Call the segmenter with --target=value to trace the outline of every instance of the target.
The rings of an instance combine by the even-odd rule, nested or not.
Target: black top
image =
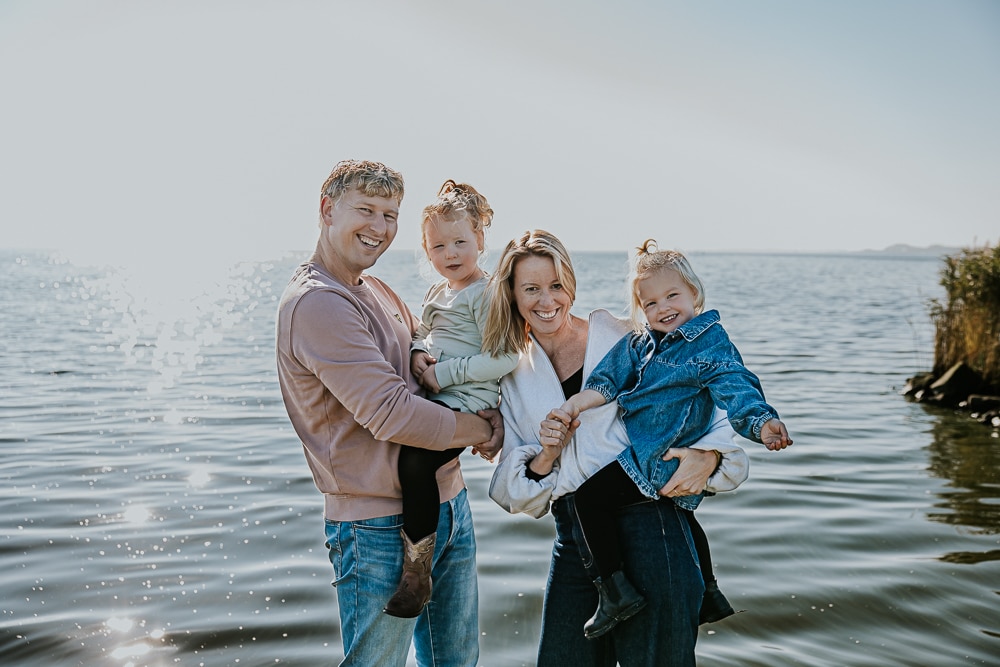
[[[561,384],[564,394],[567,399],[571,396],[581,391],[583,382],[583,368],[581,367],[574,373],[563,381]]]

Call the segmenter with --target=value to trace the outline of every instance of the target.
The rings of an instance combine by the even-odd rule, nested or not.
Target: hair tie
[[[444,183],[440,188],[437,196],[440,197],[453,191],[457,189],[457,183],[451,179],[447,179]]]
[[[650,238],[645,241],[642,246],[636,248],[639,255],[652,254],[658,252],[658,246],[655,240]]]

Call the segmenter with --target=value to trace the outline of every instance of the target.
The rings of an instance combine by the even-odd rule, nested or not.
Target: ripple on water
[[[123,283],[125,274],[34,258],[15,266],[0,253],[0,375],[5,399],[0,402],[0,512],[9,527],[0,536],[0,651],[5,663],[41,667],[66,664],[149,665],[328,664],[340,658],[339,620],[322,531],[322,504],[282,407],[273,370],[273,315],[276,299],[296,260],[242,268],[184,300]],[[797,445],[775,454],[747,442],[752,477],[739,491],[710,498],[699,510],[723,589],[742,614],[701,630],[698,665],[994,665],[1000,640],[996,582],[1000,580],[1000,442],[986,428],[959,416],[906,403],[896,393],[908,374],[929,368],[933,342],[923,303],[936,289],[935,262],[823,257],[783,257],[779,267],[749,255],[703,255],[693,258],[714,305],[791,430]],[[492,466],[469,454],[463,457],[479,545],[483,666],[533,665],[553,531],[551,521],[508,516],[487,498]],[[579,305],[621,311],[624,253],[578,257]],[[405,253],[378,265],[415,307],[425,288]],[[845,309],[843,294],[860,295]]]

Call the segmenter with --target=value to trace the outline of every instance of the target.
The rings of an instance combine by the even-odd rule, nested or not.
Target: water
[[[335,594],[322,537],[322,504],[280,402],[273,363],[273,317],[277,298],[299,257],[241,265],[222,275],[182,266],[175,277],[73,264],[41,253],[0,252],[0,481],[0,593],[0,665],[334,665],[341,655]],[[697,649],[700,665],[1000,665],[1000,437],[962,415],[905,402],[897,393],[908,376],[931,367],[933,333],[924,304],[939,294],[936,259],[845,256],[695,254],[691,258],[733,338],[792,432],[796,445],[778,454],[747,442],[752,476],[739,491],[711,499],[698,510],[712,543],[720,584],[741,614],[701,630]],[[551,521],[507,516],[485,495],[492,466],[473,456],[463,458],[476,521],[481,594],[482,666],[533,665],[552,532]],[[625,254],[578,254],[578,313],[600,305],[620,313]],[[386,254],[376,268],[415,308],[426,287],[409,251]]]

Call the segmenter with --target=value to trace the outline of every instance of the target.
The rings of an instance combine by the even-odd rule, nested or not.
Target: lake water
[[[299,256],[239,265],[221,274],[181,265],[166,274],[91,267],[38,253],[0,252],[0,522],[0,665],[84,665],[336,665],[341,653],[335,589],[323,542],[322,505],[280,401],[273,361],[274,307]],[[937,258],[867,256],[691,254],[708,296],[797,441],[791,449],[775,454],[747,441],[752,477],[737,491],[704,502],[698,513],[711,539],[720,585],[741,614],[701,630],[697,650],[700,666],[1000,665],[1000,437],[964,415],[905,402],[898,394],[907,377],[931,367],[933,333],[925,302],[940,295]],[[508,516],[486,497],[492,466],[468,454],[463,458],[476,524],[481,597],[482,666],[533,665],[552,534],[551,520]],[[578,254],[578,314],[599,306],[622,312],[625,253]],[[387,253],[375,268],[416,308],[427,284],[418,274],[412,252]]]

